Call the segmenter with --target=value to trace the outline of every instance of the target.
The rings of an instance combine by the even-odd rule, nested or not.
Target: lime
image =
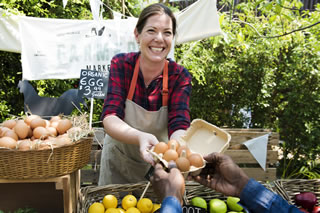
[[[210,213],[226,213],[227,211],[227,207],[226,203],[222,200],[216,198],[214,199],[213,199],[209,201],[209,205]]]
[[[234,211],[238,211],[238,212],[243,210],[243,207],[237,203],[240,201],[240,198],[236,197],[229,196],[228,198],[227,196],[227,205],[230,210]]]
[[[206,200],[201,197],[194,197],[193,199],[192,197],[190,204],[194,206],[202,208],[207,210],[207,204]]]

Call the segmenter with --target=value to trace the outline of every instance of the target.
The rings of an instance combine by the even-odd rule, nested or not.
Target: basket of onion
[[[75,116],[67,117],[62,115],[56,116],[52,116],[48,120],[34,114],[18,118],[7,120],[0,124],[0,178],[5,179],[31,179],[56,177],[68,174],[80,169],[89,162],[92,142],[92,131],[88,124],[86,115]]]

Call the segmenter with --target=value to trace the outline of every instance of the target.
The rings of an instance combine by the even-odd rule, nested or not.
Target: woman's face
[[[151,16],[147,19],[146,23],[142,30],[140,34],[135,30],[136,41],[140,44],[140,48],[141,54],[144,60],[148,60],[152,62],[160,62],[166,58],[171,48],[173,37],[172,21],[170,17],[164,13],[163,14],[159,14]]]

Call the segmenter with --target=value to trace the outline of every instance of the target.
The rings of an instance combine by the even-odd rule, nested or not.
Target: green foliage
[[[317,159],[320,148],[319,142],[320,134],[320,93],[319,89],[320,81],[320,25],[291,33],[296,30],[313,24],[320,19],[319,3],[318,10],[314,12],[296,10],[302,6],[301,1],[282,1],[281,5],[274,1],[248,1],[237,5],[234,11],[227,12],[220,14],[220,22],[224,35],[210,38],[200,41],[180,45],[176,52],[177,60],[191,71],[194,77],[192,95],[190,104],[192,117],[204,119],[219,126],[236,127],[244,127],[247,118],[240,113],[240,109],[250,109],[252,114],[251,128],[269,128],[280,133],[280,137],[283,142],[284,159],[280,162],[280,170],[283,177],[300,176],[306,178],[317,177],[318,169],[309,170],[309,163]],[[288,163],[288,155],[292,153],[297,153],[290,161],[295,163]],[[310,170],[314,175],[306,174]],[[315,164],[315,168],[319,168],[319,164]],[[295,7],[295,10],[288,9]]]
[[[176,61],[189,69],[193,76],[193,87],[190,105],[192,118],[202,118],[215,125],[236,128],[244,127],[244,123],[250,122],[250,128],[268,128],[280,133],[281,145],[284,157],[280,162],[279,173],[282,177],[319,178],[319,164],[315,159],[319,158],[318,154],[320,150],[320,93],[319,89],[320,81],[320,25],[316,24],[320,19],[320,4],[318,4],[315,11],[308,11],[300,10],[302,3],[298,0],[269,1],[265,0],[255,1],[249,0],[234,7],[231,0],[222,0],[221,3],[229,7],[232,11],[219,13],[223,35],[181,45],[176,48],[175,53]],[[9,9],[12,13],[40,17],[78,19],[92,19],[89,1],[78,0],[69,2],[64,10],[61,0],[48,1],[4,0],[0,5],[3,9]],[[18,116],[23,114],[23,96],[18,92],[17,85],[22,73],[20,58],[20,54],[0,52],[0,122],[12,115]],[[77,85],[77,78],[68,80],[45,80],[31,82],[40,94],[53,97],[61,95],[65,91]],[[125,11],[126,16],[137,16],[140,12],[138,0],[127,1],[124,8],[120,1],[110,0],[105,3],[104,19],[112,18],[112,14],[108,7],[119,12]],[[101,125],[99,121],[103,100],[94,99],[93,120],[96,125]],[[250,110],[252,114],[251,121],[241,113],[241,109]],[[89,99],[87,103],[90,108]]]

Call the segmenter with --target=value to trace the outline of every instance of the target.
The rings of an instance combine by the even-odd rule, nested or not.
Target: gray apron
[[[143,160],[140,156],[139,145],[126,144],[116,140],[108,135],[106,135],[104,141],[100,165],[99,185],[115,184],[134,183],[147,180],[144,177],[151,165]],[[125,103],[125,114],[124,121],[132,127],[142,131],[150,133],[156,136],[159,141],[168,142],[168,111],[167,107],[168,93],[168,62],[166,62],[163,74],[163,106],[157,111],[148,111],[143,108],[132,101],[132,99],[139,71],[139,57],[136,63],[133,77],[131,81],[130,88],[127,99]]]

